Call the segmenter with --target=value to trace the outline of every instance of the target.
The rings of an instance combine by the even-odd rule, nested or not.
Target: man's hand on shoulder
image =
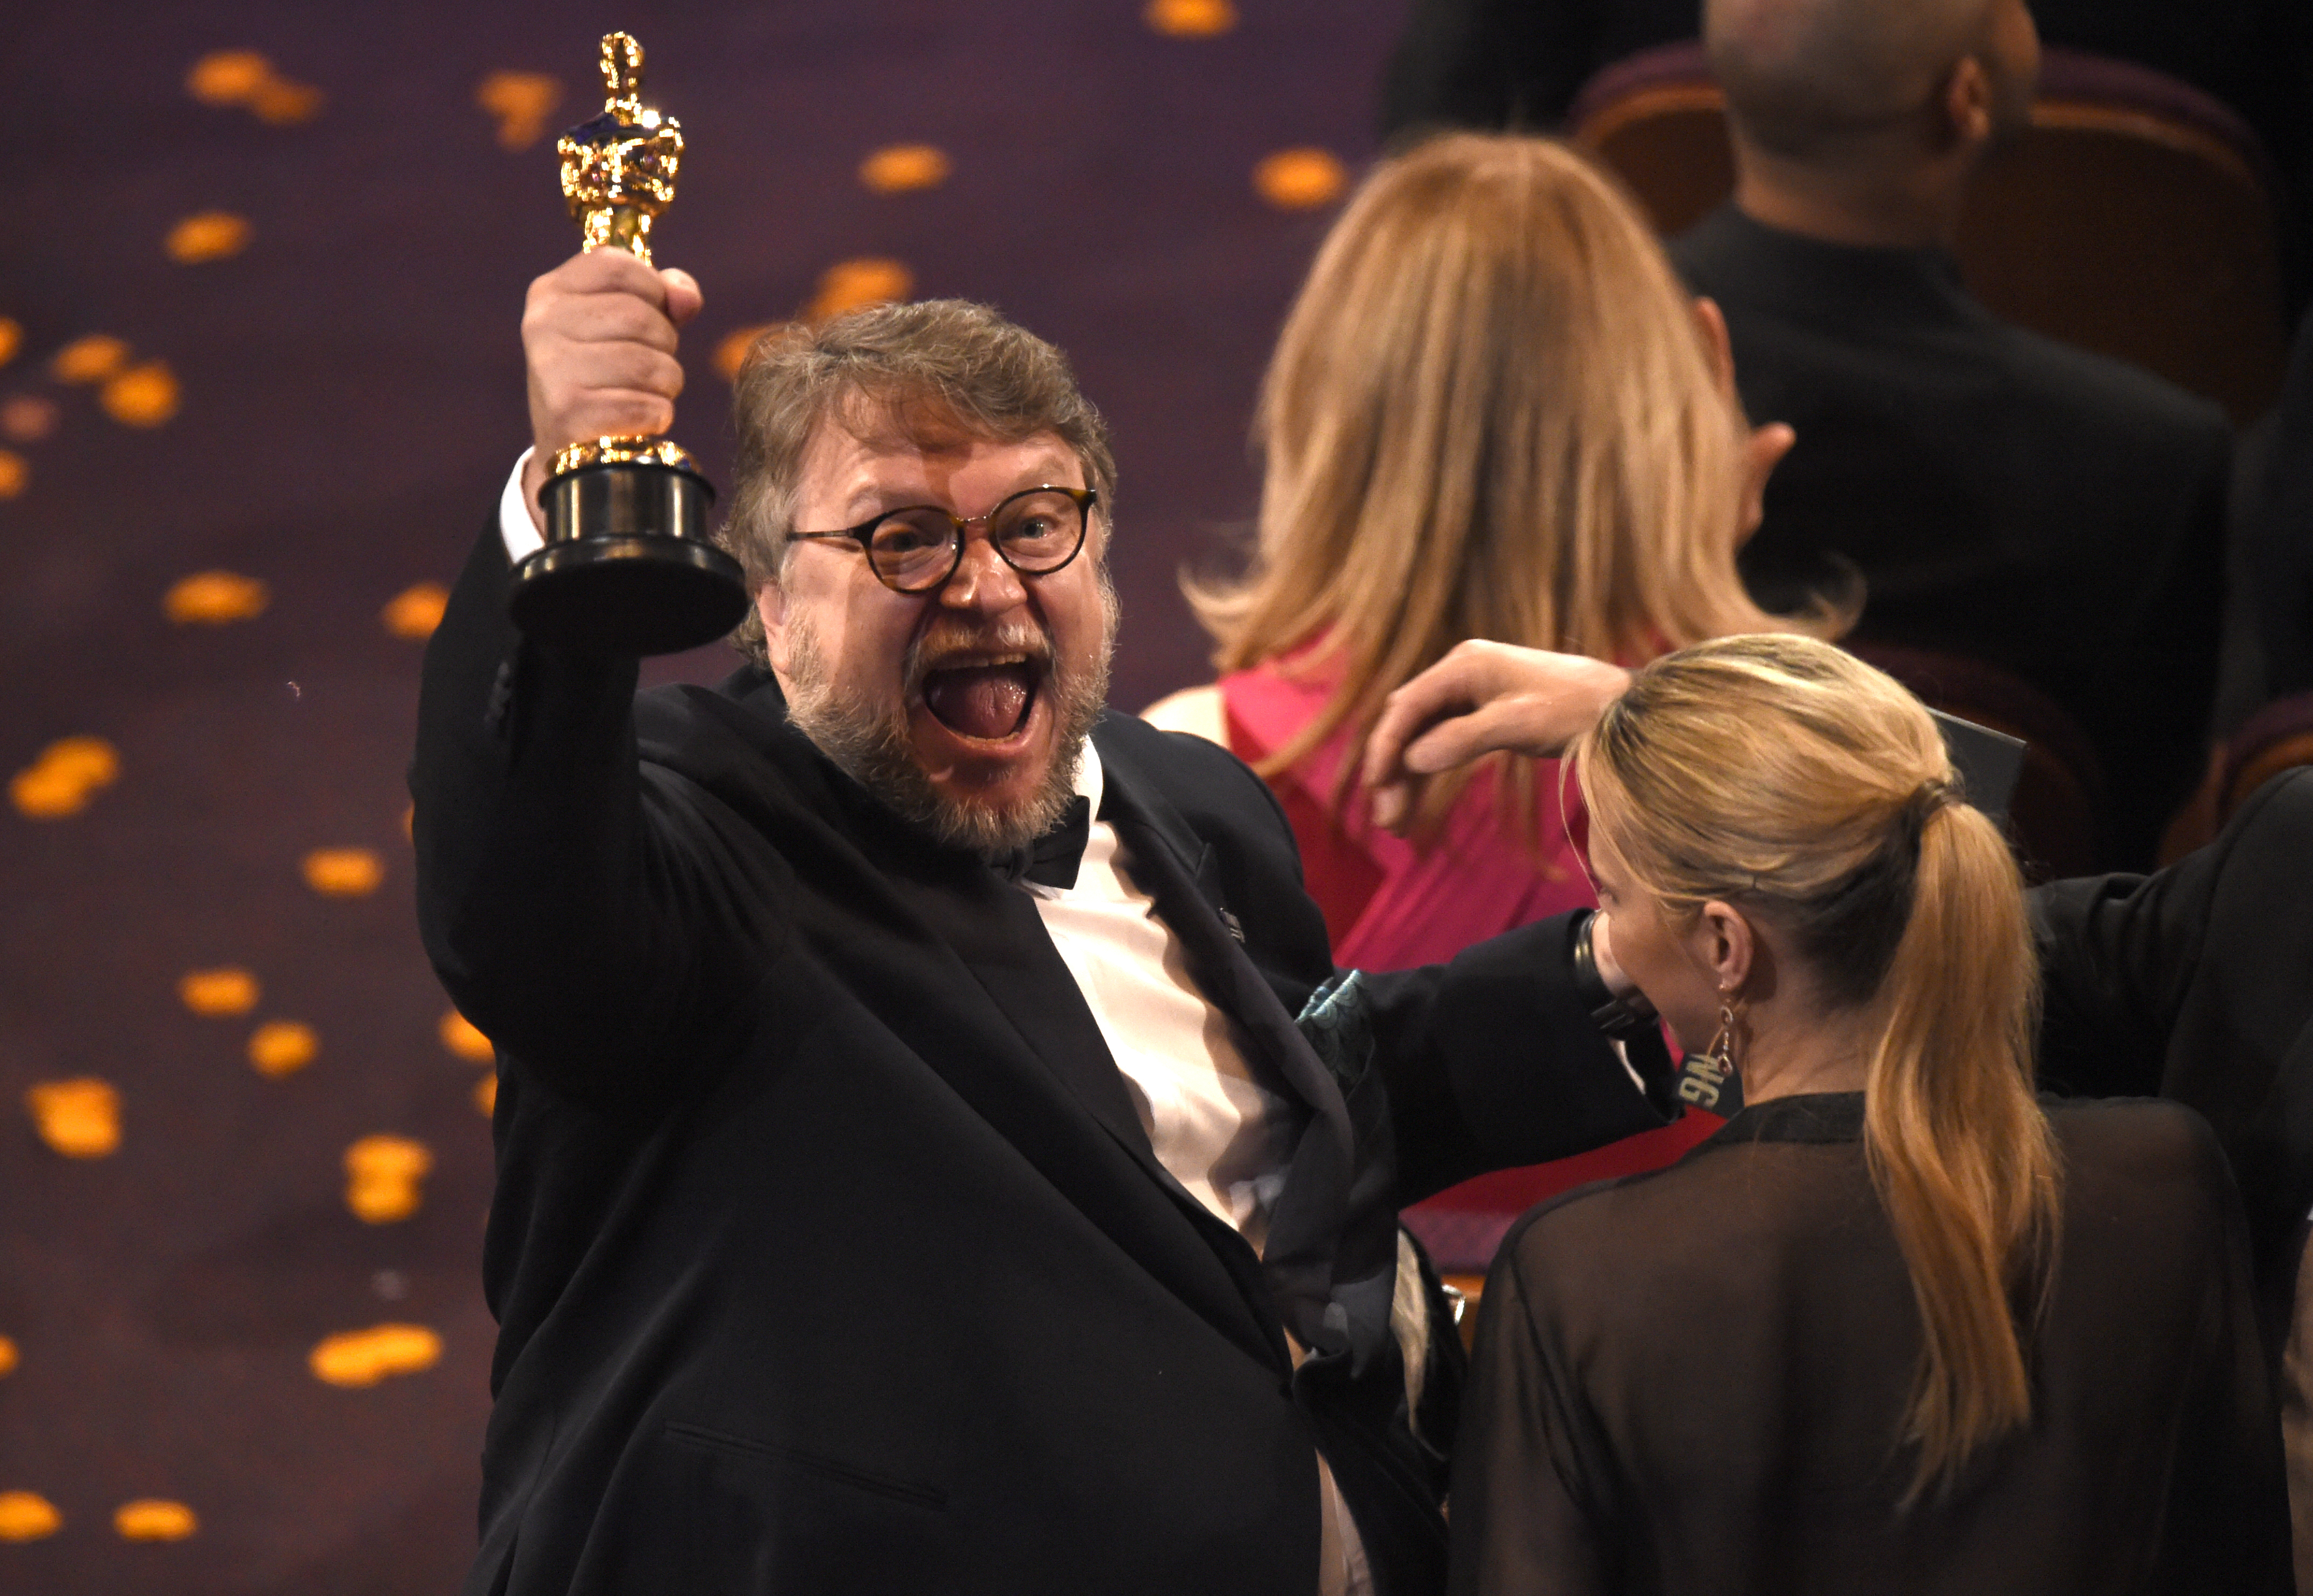
[[[671,428],[684,375],[677,357],[678,329],[696,315],[703,301],[698,284],[681,269],[654,269],[620,249],[577,254],[532,283],[522,323],[534,450],[524,473],[523,492],[532,517],[543,531],[543,518],[536,501],[556,452],[571,443],[602,436],[661,434]]]
[[[1438,774],[1492,751],[1508,750],[1535,758],[1554,758],[1629,686],[1630,672],[1597,660],[1476,640],[1462,642],[1434,665],[1392,693],[1367,743],[1361,777],[1372,798],[1376,820],[1394,829],[1410,820],[1410,778]]]

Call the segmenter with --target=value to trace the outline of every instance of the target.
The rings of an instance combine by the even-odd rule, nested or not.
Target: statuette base
[[[708,484],[687,466],[635,460],[615,463],[600,460],[553,476],[540,495],[547,517],[547,545],[515,566],[508,607],[517,627],[540,642],[600,653],[637,656],[679,652],[725,637],[744,614],[749,601],[738,564],[705,539],[705,512],[714,495]]]

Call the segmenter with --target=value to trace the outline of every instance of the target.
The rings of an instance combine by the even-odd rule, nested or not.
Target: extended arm
[[[2114,875],[2053,882],[2032,892],[2031,906],[2045,976],[2042,1075],[2051,1088],[2078,1095],[2161,1094],[2188,1101],[2224,1127],[2236,1107],[2256,1102],[2280,1057],[2305,1024],[2313,988],[2313,911],[2307,911],[2308,859],[2313,857],[2313,776],[2300,772],[2276,778],[2245,803],[2215,842],[2151,876]],[[2179,1030],[2197,1013],[2202,1033],[2179,1051]],[[2212,1091],[2210,1074],[2248,1084]]]
[[[1660,1126],[1675,1117],[1671,1061],[1658,1031],[1645,1028],[1617,1048],[1597,1028],[1589,996],[1576,985],[1571,945],[1583,916],[1565,914],[1477,943],[1444,966],[1364,977],[1396,1135],[1400,1199],[1412,1202],[1476,1174],[1573,1155]]]

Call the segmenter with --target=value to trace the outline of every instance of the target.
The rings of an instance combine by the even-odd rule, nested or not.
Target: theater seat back
[[[2104,777],[2088,736],[2063,709],[2031,685],[1994,665],[1937,651],[1851,640],[1850,651],[1900,681],[1932,707],[2021,739],[2027,743],[2024,763],[2008,805],[2008,830],[2019,866],[2033,882],[2094,873],[2103,866],[2100,839],[2104,819]]]
[[[2217,821],[2221,825],[2256,791],[2275,776],[2291,769],[2313,764],[2313,693],[2303,693],[2276,701],[2259,708],[2229,742],[2220,786]]]

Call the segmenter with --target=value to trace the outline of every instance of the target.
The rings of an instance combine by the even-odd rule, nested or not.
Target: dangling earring
[[[1729,1086],[1737,1067],[1735,1030],[1740,1000],[1723,990],[1719,1030],[1702,1055],[1688,1057],[1680,1071],[1679,1095],[1688,1103],[1723,1114],[1733,1114],[1739,1102],[1739,1087]],[[1730,1092],[1738,1094],[1729,1101]]]
[[[1718,1030],[1705,1054],[1705,1062],[1723,1077],[1734,1074],[1737,1068],[1736,1030],[1738,1016],[1737,1006],[1739,1000],[1729,991],[1723,990]]]

